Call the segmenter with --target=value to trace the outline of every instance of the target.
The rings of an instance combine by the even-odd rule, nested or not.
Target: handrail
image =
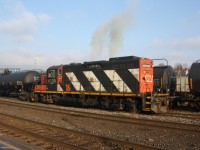
[[[168,66],[168,62],[167,59],[163,58],[159,59],[152,59],[155,60],[165,60],[167,62],[167,66]]]

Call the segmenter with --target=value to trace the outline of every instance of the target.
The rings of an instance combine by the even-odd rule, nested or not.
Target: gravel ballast
[[[106,137],[109,137],[122,140],[129,141],[136,143],[152,146],[157,148],[166,149],[175,149],[173,150],[181,149],[179,150],[185,149],[191,150],[191,149],[195,150],[200,149],[200,141],[199,143],[200,136],[200,132],[184,132],[165,129],[155,128],[148,126],[144,126],[135,124],[119,123],[114,123],[110,121],[101,120],[97,119],[78,116],[70,115],[66,115],[53,113],[25,108],[23,108],[1,104],[0,107],[0,112],[6,114],[17,116],[47,124],[48,124],[73,130],[76,130],[93,134],[102,135]],[[191,124],[200,125],[200,119],[190,119],[174,117],[166,116],[156,116],[149,114],[138,114],[122,112],[113,112],[104,110],[96,109],[87,109],[70,107],[66,107],[47,104],[34,103],[24,102],[20,102],[29,105],[41,105],[46,107],[63,109],[72,110],[76,110],[86,112],[96,113],[100,115],[103,114],[107,114],[115,116],[121,116],[128,117],[145,119],[154,120],[160,120],[187,124]],[[8,100],[14,102],[17,100]]]

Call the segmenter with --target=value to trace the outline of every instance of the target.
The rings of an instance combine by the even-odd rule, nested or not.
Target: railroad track
[[[12,136],[24,139],[25,140],[35,144],[36,145],[41,146],[47,149],[76,149],[74,150],[84,149],[127,149],[125,150],[138,149],[150,150],[157,149],[152,147],[129,142],[120,140],[113,139],[96,135],[85,133],[80,132],[54,126],[41,123],[14,116],[8,115],[7,115],[0,113],[0,132],[1,132],[12,135]]]
[[[175,117],[189,119],[196,120],[200,120],[200,113],[189,113],[183,112],[185,113],[179,112],[169,112],[165,114],[159,114],[159,116],[166,116]]]
[[[56,108],[48,107],[44,105],[29,105],[26,103],[27,104],[16,102],[14,103],[9,101],[3,100],[2,101],[1,99],[0,104],[3,104],[11,106],[16,106],[18,107],[31,109],[48,112],[52,113],[56,113],[66,115],[71,115],[75,116],[82,117],[97,119],[108,121],[112,121],[113,122],[129,124],[146,126],[148,127],[165,129],[170,130],[174,130],[184,132],[199,132],[200,134],[200,125],[191,124],[187,124],[172,122],[160,120],[146,119],[142,118],[142,119],[130,117],[120,116],[115,116],[111,115],[101,114],[94,113],[81,111],[75,110],[71,110]]]

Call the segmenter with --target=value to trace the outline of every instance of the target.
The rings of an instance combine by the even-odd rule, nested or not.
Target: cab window
[[[58,71],[58,75],[62,75],[62,70],[60,68]]]
[[[49,70],[48,73],[48,78],[55,78],[56,76],[56,71],[54,70]]]

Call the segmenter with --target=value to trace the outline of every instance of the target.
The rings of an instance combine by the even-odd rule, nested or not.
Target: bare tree
[[[4,73],[5,75],[10,74],[13,72],[11,71],[7,68],[4,70]]]
[[[165,66],[165,64],[163,63],[161,63],[157,66]]]
[[[188,65],[186,64],[176,63],[174,66],[174,68],[176,75],[180,75],[178,76],[182,75],[180,76],[187,75],[188,71]]]

